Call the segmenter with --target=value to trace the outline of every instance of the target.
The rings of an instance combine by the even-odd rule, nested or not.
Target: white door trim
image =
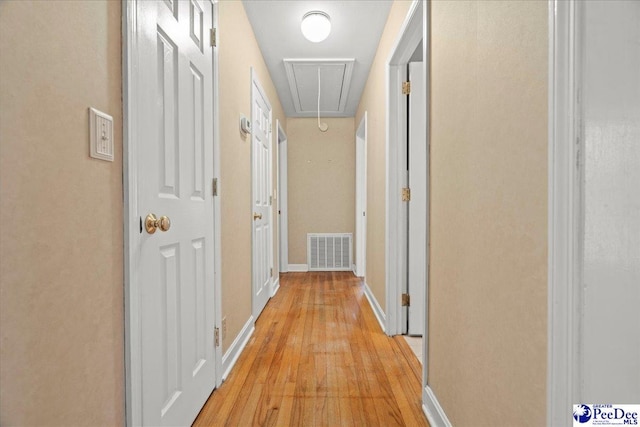
[[[288,140],[285,132],[281,125],[281,123],[277,118],[277,130],[278,164],[278,197],[277,197],[279,216],[279,271],[283,273],[288,272],[288,162],[287,158],[288,154]]]
[[[401,297],[406,275],[406,240],[398,237],[406,234],[406,223],[401,220],[406,217],[401,199],[401,184],[406,178],[405,158],[406,152],[406,102],[400,90],[402,82],[406,75],[406,66],[419,43],[423,41],[423,60],[425,64],[423,78],[425,85],[425,132],[428,147],[430,146],[429,115],[430,80],[429,75],[430,64],[429,37],[429,0],[414,0],[408,12],[395,44],[387,61],[386,72],[387,116],[386,155],[386,218],[385,222],[386,302],[386,333],[391,336],[402,332],[403,319],[401,305]],[[427,281],[423,298],[425,310],[425,328],[423,338],[422,374],[422,393],[423,409],[430,423],[435,426],[450,424],[435,395],[428,384],[428,337],[429,331],[428,318],[429,272],[427,263]],[[427,249],[425,262],[429,263],[429,235],[427,226]],[[429,200],[427,200],[427,222],[429,222]],[[427,158],[427,168],[431,166]],[[428,181],[427,190],[431,187]],[[430,148],[426,153],[429,157]],[[430,172],[427,170],[427,180]]]
[[[142,425],[142,385],[140,313],[140,302],[137,291],[132,289],[138,283],[140,261],[137,253],[131,250],[136,244],[136,239],[139,232],[139,213],[137,208],[138,192],[137,172],[138,156],[136,145],[138,139],[136,110],[138,101],[134,95],[138,92],[138,65],[136,59],[138,55],[137,16],[138,0],[122,0],[122,29],[123,45],[122,62],[123,84],[123,132],[124,256],[125,354],[125,426],[133,426]],[[214,197],[214,313],[216,325],[221,324],[221,286],[220,201],[219,197]],[[213,48],[213,123],[214,127],[213,142],[214,161],[213,169],[214,177],[219,178],[220,171],[218,81],[218,50]],[[214,351],[215,357],[215,383],[218,388],[222,381],[222,358],[221,347],[215,347]],[[213,9],[213,26],[218,27],[218,0],[207,0]]]
[[[365,111],[356,132],[356,251],[355,274],[360,277],[365,277],[366,273],[366,253],[367,219],[366,215],[367,207],[367,121],[368,113]],[[362,172],[364,178],[361,183],[358,180],[358,175]],[[362,140],[362,150],[360,150],[360,144],[359,139]],[[363,171],[359,171],[358,164],[362,167]]]
[[[139,227],[137,219],[137,202],[138,198],[137,171],[138,158],[134,143],[138,141],[135,116],[137,109],[136,98],[132,95],[138,92],[136,71],[138,67],[136,60],[138,48],[136,29],[137,25],[137,0],[129,1],[123,0],[122,28],[123,44],[123,145],[124,235],[124,294],[125,316],[125,423],[128,427],[142,425],[142,385],[140,316],[138,292],[131,292],[132,285],[138,283],[139,261],[139,253],[130,249],[136,246],[136,233]]]
[[[431,21],[430,12],[430,0],[426,0],[422,13],[422,31],[423,49],[422,53],[424,65],[424,69],[423,80],[426,93],[424,99],[425,104],[424,108],[425,114],[425,131],[427,148],[426,175],[427,183],[426,187],[428,194],[426,202],[427,242],[425,255],[427,264],[426,279],[423,298],[424,316],[424,325],[422,359],[422,393],[423,401],[426,405],[430,402],[437,404],[437,398],[428,385],[428,365],[429,343],[429,304],[430,264],[430,196],[431,192],[430,175],[430,77],[431,62],[430,49],[430,25]],[[443,409],[440,406],[439,413],[444,421],[450,424]]]
[[[213,197],[214,205],[214,317],[216,327],[221,327],[222,323],[222,289],[221,273],[222,269],[221,264],[222,258],[221,229],[221,184],[220,179],[221,173],[220,128],[219,81],[219,51],[218,47],[213,47],[213,88],[214,92],[213,103],[213,124],[214,128],[213,139],[213,151],[214,157],[213,162],[213,171],[214,177],[217,181],[217,196]],[[216,389],[220,386],[223,380],[222,361],[223,355],[221,341],[220,339],[220,346],[215,349],[216,377]],[[210,0],[213,7],[213,28],[219,28],[219,22],[218,18],[219,14],[218,0]]]
[[[572,422],[570,409],[579,397],[579,338],[578,329],[580,320],[581,296],[579,283],[581,244],[581,200],[580,176],[576,162],[581,143],[579,130],[581,114],[577,99],[579,85],[581,33],[580,22],[580,3],[573,0],[549,0],[549,27],[548,186],[548,352],[547,387],[547,422],[549,426],[568,425]]]
[[[388,336],[403,333],[403,318],[401,306],[401,295],[405,286],[407,265],[406,260],[406,203],[401,201],[401,189],[406,181],[406,100],[400,89],[406,77],[406,65],[423,37],[423,12],[425,8],[421,0],[414,0],[411,6],[386,64],[387,117],[386,154],[386,205],[385,228],[386,300],[386,332]]]

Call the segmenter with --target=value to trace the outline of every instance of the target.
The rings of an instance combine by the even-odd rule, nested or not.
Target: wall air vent
[[[311,233],[307,235],[307,259],[309,271],[352,271],[352,233]]]

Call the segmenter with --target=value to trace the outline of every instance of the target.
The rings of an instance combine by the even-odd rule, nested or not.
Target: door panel
[[[582,229],[584,233],[581,271],[582,305],[579,350],[582,376],[578,397],[573,401],[592,402],[640,403],[640,272],[640,200],[638,188],[640,181],[640,19],[640,3],[619,1],[589,1],[580,3],[584,61],[579,65],[582,81],[582,161]]]
[[[186,317],[187,324],[186,329],[194,331],[194,334],[190,337],[192,341],[187,348],[187,361],[191,362],[192,370],[194,377],[207,361],[205,350],[207,344],[206,339],[206,324],[205,285],[206,267],[205,263],[206,257],[204,248],[206,243],[205,239],[199,238],[191,241],[191,253],[192,251],[194,285],[189,291],[187,295],[189,303],[194,309],[192,316]]]
[[[203,119],[204,99],[205,98],[203,76],[194,64],[190,64],[191,78],[191,102],[189,114],[191,117],[190,130],[193,137],[193,154],[190,159],[192,175],[189,183],[191,188],[191,195],[192,199],[204,200],[205,177],[204,174],[204,123]]]
[[[215,386],[214,330],[213,213],[213,199],[207,185],[213,176],[213,57],[211,48],[206,46],[203,39],[204,29],[212,26],[212,5],[207,1],[187,1],[138,2],[138,55],[134,60],[137,67],[138,91],[136,96],[138,140],[134,142],[137,154],[138,213],[143,222],[148,213],[170,217],[171,225],[167,231],[157,229],[152,235],[142,228],[139,238],[139,283],[142,383],[142,425],[190,425]]]
[[[270,215],[271,177],[271,128],[272,116],[271,107],[258,82],[253,79],[252,86],[252,145],[253,167],[252,173],[253,201],[253,210],[254,214],[253,225],[253,314],[256,319],[262,311],[270,296],[271,268],[270,264],[272,247],[271,242],[271,219]]]
[[[408,64],[411,84],[411,92],[409,99],[409,184],[411,191],[411,199],[409,203],[409,222],[408,285],[410,297],[410,305],[408,309],[408,335],[422,335],[424,330],[425,322],[424,292],[426,287],[427,273],[427,259],[426,255],[427,241],[427,152],[425,119],[426,115],[424,97],[425,91],[423,79],[424,64],[420,62],[413,62]]]
[[[160,195],[178,197],[179,183],[179,151],[177,130],[178,120],[177,112],[178,108],[176,96],[177,89],[177,48],[171,40],[162,30],[158,28],[157,37],[157,47],[158,51],[157,72],[158,84],[157,101],[160,106],[159,110],[160,114],[158,122],[160,132],[158,136],[161,148],[159,165],[160,173]]]
[[[163,414],[169,410],[181,393],[180,380],[180,366],[181,350],[179,332],[180,328],[179,307],[180,282],[179,271],[179,245],[173,244],[160,248],[161,264],[161,298],[162,304],[160,308],[161,312],[161,349],[167,355],[162,359],[164,363],[161,368],[160,377],[164,378],[162,400],[164,404],[161,410]]]

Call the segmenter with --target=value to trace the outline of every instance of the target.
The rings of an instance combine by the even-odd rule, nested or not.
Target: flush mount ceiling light
[[[331,30],[331,24],[329,15],[324,12],[318,11],[312,11],[304,14],[301,24],[301,30],[306,39],[312,42],[321,42],[327,38]]]

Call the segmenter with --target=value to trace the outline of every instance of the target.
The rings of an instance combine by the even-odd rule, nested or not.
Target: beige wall
[[[273,112],[273,189],[277,186],[276,178],[277,140],[276,119],[280,120],[284,129],[286,120],[276,92],[258,46],[241,1],[221,1],[219,5],[219,59],[221,170],[222,272],[222,316],[227,318],[227,334],[223,340],[223,350],[226,351],[251,315],[252,290],[251,275],[251,238],[252,216],[251,193],[251,136],[243,137],[239,129],[240,113],[249,118],[251,113],[250,96],[251,77],[250,66],[254,70],[271,104]],[[274,221],[274,276],[278,275],[277,221]],[[277,218],[275,209],[277,205],[274,200],[272,218]]]
[[[121,55],[121,5],[120,1],[64,2],[5,1],[0,4],[0,360],[0,425],[75,425],[116,426],[124,422],[123,273]],[[88,158],[88,109],[90,105],[114,116],[115,162],[106,162]]]
[[[368,127],[367,154],[367,228],[366,281],[383,310],[385,310],[385,274],[385,192],[386,172],[385,168],[386,154],[386,65],[390,52],[394,45],[411,4],[411,1],[397,0],[392,5],[364,91],[357,111],[355,123],[359,124],[366,110],[367,112]]]
[[[546,423],[547,224],[547,3],[542,1],[436,1],[432,3],[431,27],[431,267],[429,303],[429,382],[451,422],[458,426],[500,425],[539,426]]]
[[[327,132],[321,132],[318,127],[316,118],[288,118],[287,123],[288,151],[288,222],[289,264],[307,264],[307,233],[353,233],[355,226],[355,127],[353,118],[325,118],[321,120],[330,126]]]

